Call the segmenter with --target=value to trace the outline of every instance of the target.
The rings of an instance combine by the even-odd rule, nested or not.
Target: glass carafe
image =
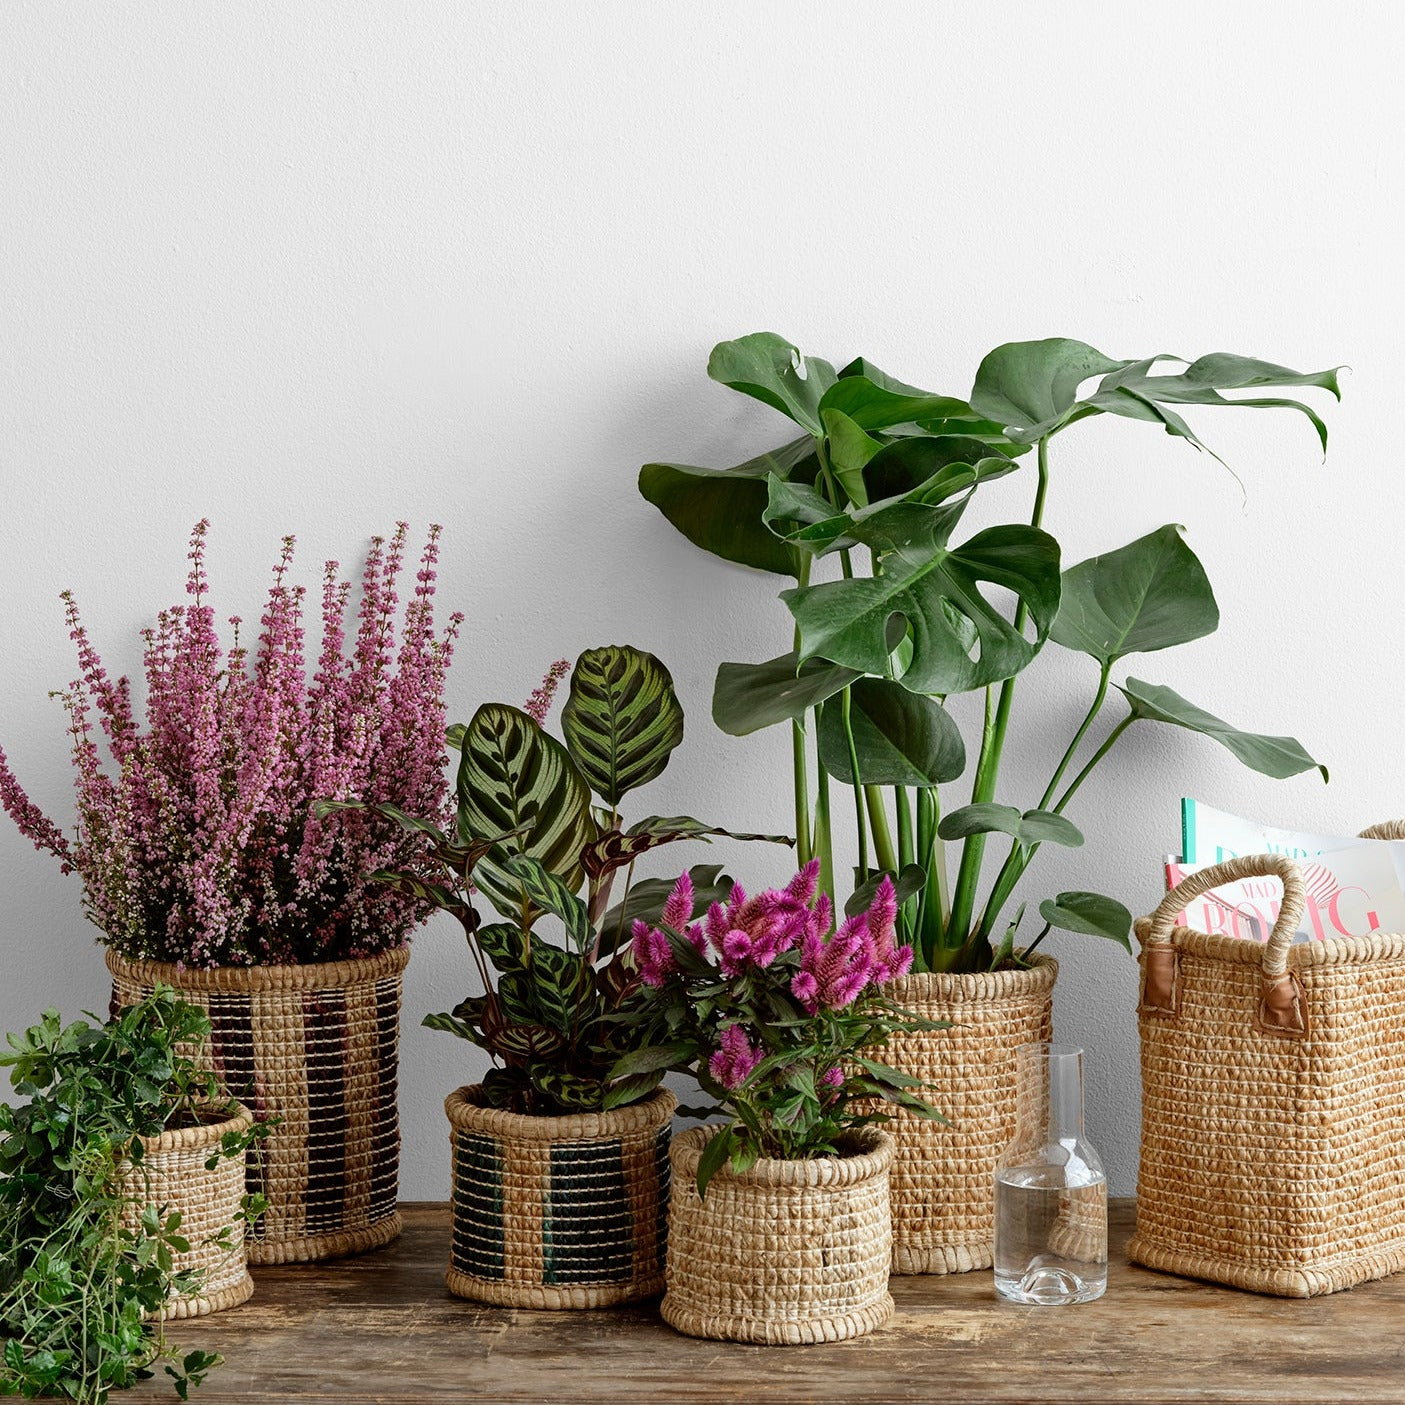
[[[996,1294],[1013,1302],[1040,1305],[1063,1305],[1094,1300],[1105,1292],[1107,1273],[1107,1182],[1099,1156],[1083,1136],[1082,1049],[1045,1042],[1021,1047],[1017,1053],[1017,1121],[1015,1137],[998,1161],[995,1176],[996,1218],[994,1268]]]

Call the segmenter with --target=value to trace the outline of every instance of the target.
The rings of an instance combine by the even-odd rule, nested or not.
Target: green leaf
[[[468,913],[469,905],[462,896],[442,884],[424,880],[411,873],[397,871],[375,870],[369,876],[372,880],[383,884],[437,909],[460,915]]]
[[[1020,673],[1042,646],[1059,606],[1059,544],[1039,529],[1011,524],[984,530],[954,549],[946,544],[964,505],[924,507],[901,502],[855,526],[854,535],[884,555],[881,575],[842,580],[781,592],[801,632],[801,658],[817,657],[882,677],[890,672],[891,624],[896,615],[905,621],[912,638],[912,661],[900,681],[913,692],[944,695],[977,689]],[[982,592],[991,585],[1013,592],[1027,607],[1035,636],[1030,642]]]
[[[583,950],[590,944],[593,937],[585,904],[565,883],[536,859],[523,855],[514,855],[504,858],[502,868],[518,881],[532,905],[560,918],[564,924],[568,935],[578,949]]]
[[[796,653],[792,652],[759,664],[723,662],[719,667],[713,694],[712,718],[721,731],[740,737],[782,722],[802,717],[805,712],[862,676],[861,672],[813,658],[801,664]]]
[[[700,1198],[705,1198],[707,1187],[714,1176],[731,1157],[736,1137],[734,1125],[728,1124],[708,1141],[700,1156],[697,1170],[696,1183]]]
[[[992,803],[974,803],[950,812],[943,817],[938,827],[939,837],[945,840],[961,839],[977,834],[996,832],[1008,834],[1025,847],[1051,842],[1067,847],[1080,847],[1084,841],[1081,832],[1067,819],[1050,811],[1036,809],[1022,813],[1013,807]]]
[[[890,877],[893,881],[897,902],[900,907],[910,897],[920,892],[926,881],[926,870],[916,863],[905,866],[896,876],[890,873],[878,873],[856,888],[846,902],[844,910],[846,917],[851,917],[869,908],[883,877]]]
[[[1079,933],[1102,937],[1115,942],[1131,953],[1129,936],[1133,918],[1125,906],[1113,899],[1092,892],[1071,891],[1058,894],[1057,898],[1044,900],[1039,907],[1041,915],[1050,926]]]
[[[758,332],[715,346],[708,361],[708,376],[716,381],[760,401],[785,414],[812,435],[819,436],[823,432],[819,414],[820,400],[837,379],[832,365],[816,358],[803,357],[792,343],[772,332]]]
[[[863,784],[930,787],[959,778],[965,766],[965,748],[958,726],[942,705],[895,682],[875,678],[858,680],[850,686],[850,719],[861,778]],[[818,731],[819,757],[830,775],[843,784],[855,784],[841,706],[835,705],[824,710]]]
[[[840,377],[824,394],[819,403],[821,419],[828,413],[840,413],[862,430],[884,429],[926,420],[977,419],[971,406],[958,398],[928,393],[893,380],[865,362],[855,362],[841,372]],[[863,371],[849,374],[854,366],[863,366]]]
[[[694,1045],[679,1042],[662,1045],[657,1045],[631,1051],[618,1060],[609,1072],[610,1079],[620,1079],[678,1068],[685,1068],[690,1061],[694,1052]]]
[[[458,777],[458,800],[475,834],[516,832],[515,850],[537,860],[574,892],[581,887],[585,876],[580,854],[599,834],[590,810],[590,794],[566,748],[542,731],[530,716],[508,705],[491,703],[480,706],[464,733]],[[474,881],[504,916],[516,917],[527,897],[521,881],[506,872],[498,862],[484,858],[475,869]]]
[[[1245,765],[1262,774],[1281,780],[1316,767],[1328,781],[1328,769],[1314,760],[1295,738],[1242,732],[1191,703],[1168,687],[1130,678],[1119,689],[1129,703],[1134,718],[1171,724],[1202,734],[1220,743]]]
[[[1132,364],[1126,361],[1115,361],[1085,343],[1065,338],[1009,343],[993,349],[981,362],[969,402],[977,413],[1004,426],[1016,441],[1031,443],[1081,416],[1075,409],[1079,386],[1093,376],[1103,376]]]
[[[1158,651],[1212,634],[1219,624],[1219,612],[1211,586],[1197,557],[1181,538],[1182,527],[1166,525],[1122,548],[1079,563],[1064,572],[1060,608],[1049,636],[1058,644],[1090,655],[1107,667],[1130,653]]]
[[[988,444],[967,436],[946,434],[898,439],[888,444],[868,462],[864,475],[872,503],[917,492],[918,501],[931,506],[947,500],[976,484],[1008,475],[1020,466],[1015,459],[993,452]]]
[[[762,521],[768,502],[767,477],[773,475],[786,481],[813,482],[818,471],[814,440],[807,436],[737,466],[721,470],[671,463],[650,463],[641,468],[638,482],[641,495],[663,513],[673,526],[698,547],[724,559],[761,570],[798,577],[803,567],[804,554],[778,540]]]
[[[746,842],[765,842],[793,845],[795,841],[789,836],[729,831],[686,816],[664,817],[655,816],[636,822],[627,832],[609,831],[585,850],[584,857],[587,872],[593,879],[631,863],[639,856],[653,849],[677,841],[695,839],[707,842],[715,836]]]
[[[684,716],[668,669],[656,656],[627,645],[586,649],[570,673],[570,693],[562,712],[561,725],[570,753],[589,785],[613,808],[623,796],[661,774],[684,735]]]
[[[867,505],[869,498],[864,476],[864,468],[883,447],[880,441],[869,436],[859,424],[838,409],[821,409],[821,419],[825,433],[831,470],[852,503],[859,508]]]

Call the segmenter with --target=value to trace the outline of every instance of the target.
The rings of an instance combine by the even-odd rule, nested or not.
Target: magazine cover
[[[1405,932],[1405,842],[1365,840],[1347,836],[1327,836],[1259,824],[1186,798],[1182,803],[1183,859],[1166,861],[1168,890],[1186,876],[1228,859],[1256,853],[1279,853],[1296,860],[1302,869],[1306,894],[1303,917],[1294,939],[1300,941],[1359,936],[1378,931]],[[1177,921],[1198,931],[1265,942],[1280,911],[1281,886],[1273,877],[1258,877],[1227,884],[1193,901]]]

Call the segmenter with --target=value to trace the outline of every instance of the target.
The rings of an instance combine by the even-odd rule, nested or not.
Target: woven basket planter
[[[1052,995],[1058,968],[1054,959],[1037,954],[1028,969],[969,974],[927,973],[904,976],[884,988],[896,1004],[929,1019],[951,1021],[952,1029],[895,1035],[879,1054],[883,1061],[932,1084],[922,1095],[948,1119],[947,1126],[895,1108],[887,1128],[898,1144],[891,1179],[894,1251],[893,1271],[900,1274],[964,1272],[992,1267],[994,1243],[994,1172],[998,1158],[1014,1136],[1016,1115],[1016,1052],[1021,1045],[1052,1040]]]
[[[174,1271],[203,1270],[206,1278],[199,1293],[172,1296],[159,1314],[167,1320],[201,1316],[241,1304],[249,1298],[255,1289],[248,1271],[240,1204],[245,1191],[245,1154],[219,1161],[212,1171],[204,1165],[227,1132],[246,1132],[254,1119],[242,1107],[232,1116],[140,1139],[143,1150],[142,1166],[129,1169],[129,1190],[142,1204],[181,1214],[180,1234],[192,1244],[189,1252],[174,1255]],[[207,1242],[230,1226],[231,1250]],[[141,1212],[133,1208],[124,1217],[134,1228]]]
[[[452,1156],[452,1246],[445,1284],[454,1295],[494,1304],[535,1309],[586,1309],[625,1303],[657,1294],[662,1289],[669,1175],[668,1146],[676,1097],[660,1088],[638,1103],[606,1112],[540,1118],[484,1107],[480,1085],[457,1089],[446,1100]]]
[[[1405,1268],[1405,935],[1383,935],[1290,944],[1304,904],[1301,879],[1291,859],[1267,855],[1233,860],[1187,878],[1136,930],[1141,941],[1142,996],[1139,1008],[1143,1109],[1136,1231],[1128,1245],[1129,1258],[1148,1267],[1276,1295],[1300,1297],[1329,1293]],[[1273,874],[1283,880],[1282,910],[1267,944],[1207,934],[1173,925],[1192,898],[1232,879]]]
[[[780,1345],[832,1342],[863,1335],[885,1324],[895,1309],[887,1284],[892,1254],[888,1175],[894,1156],[893,1138],[873,1127],[855,1133],[853,1154],[804,1160],[761,1160],[741,1175],[724,1166],[710,1181],[705,1199],[698,1196],[696,1174],[701,1153],[716,1129],[694,1128],[674,1139],[666,1294],[660,1307],[664,1319],[681,1332],[700,1337]]]
[[[209,1057],[228,1089],[262,1120],[282,1119],[249,1163],[248,1190],[265,1194],[270,1207],[250,1235],[247,1257],[255,1265],[311,1261],[374,1249],[393,1239],[402,1228],[397,1206],[399,1149],[397,1059],[402,975],[409,953],[403,949],[360,960],[302,965],[182,970],[168,963],[131,963],[109,950],[105,956],[113,979],[113,1008],[140,1000],[160,981],[172,985],[183,999],[207,1009],[213,1025]]]

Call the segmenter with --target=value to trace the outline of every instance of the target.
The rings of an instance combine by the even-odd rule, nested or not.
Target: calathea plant
[[[424,1024],[454,1033],[485,1049],[498,1064],[483,1081],[490,1104],[530,1115],[606,1109],[637,1101],[659,1084],[663,1069],[617,1078],[613,1067],[631,1046],[631,1008],[639,978],[625,955],[633,919],[656,919],[670,891],[660,879],[629,883],[637,858],[672,841],[718,837],[791,843],[783,837],[733,833],[686,816],[649,817],[624,827],[619,808],[624,797],[660,775],[683,737],[684,715],[668,670],[656,657],[626,645],[588,649],[577,659],[561,721],[564,744],[542,728],[555,684],[567,669],[557,663],[524,710],[502,703],[483,704],[468,724],[449,728],[449,741],[459,752],[456,819],[452,834],[382,804],[376,809],[431,838],[430,868],[376,873],[376,878],[451,914],[464,929],[481,987],[449,1012],[427,1016]],[[727,895],[732,885],[717,865],[698,865],[689,874],[699,909]],[[625,893],[611,908],[615,876],[626,870]],[[485,923],[476,905],[481,898],[502,920]]]
[[[1204,569],[1173,524],[1062,571],[1059,544],[1042,527],[1050,483],[1050,444],[1073,425],[1102,413],[1142,421],[1204,449],[1181,413],[1182,406],[1288,407],[1308,417],[1326,448],[1326,428],[1316,411],[1297,400],[1260,393],[1270,387],[1311,386],[1339,395],[1335,371],[1306,373],[1232,354],[1116,360],[1081,342],[1061,338],[1003,345],[984,357],[967,400],[935,394],[898,382],[861,358],[839,371],[768,332],[716,346],[708,375],[788,416],[801,434],[769,452],[725,470],[655,462],[640,470],[640,490],[690,541],[725,559],[794,579],[780,597],[794,620],[794,649],[763,663],[722,663],[712,711],[721,729],[737,735],[788,722],[791,731],[799,857],[820,859],[822,889],[839,894],[832,856],[831,779],[852,790],[859,860],[849,910],[864,906],[881,874],[893,876],[902,905],[898,930],[915,947],[917,970],[978,970],[1012,957],[1019,916],[1007,912],[1016,885],[1042,843],[1082,844],[1065,811],[1088,776],[1132,725],[1146,721],[1172,725],[1213,738],[1258,772],[1284,778],[1317,765],[1295,739],[1242,732],[1162,685],[1111,675],[1123,658],[1188,643],[1217,629],[1219,612]],[[1048,643],[1084,654],[1098,667],[1087,715],[1055,758],[1043,793],[1016,806],[996,799],[1019,676]],[[1040,903],[1045,929],[1060,927],[1128,943],[1130,917],[1124,905],[1096,894],[1071,891]],[[1032,448],[1034,491],[1026,519],[959,535],[966,507],[1016,473]],[[976,745],[969,750],[945,702],[970,691],[984,696],[984,720]],[[981,881],[987,839],[1002,835],[1007,847],[994,879]],[[1114,690],[1127,709],[1104,736],[1097,727]],[[943,840],[963,843],[956,881],[949,886]],[[943,810],[941,787],[964,781],[968,802]]]

